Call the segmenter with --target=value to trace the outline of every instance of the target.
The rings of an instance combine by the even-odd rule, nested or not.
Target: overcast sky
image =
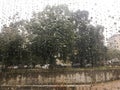
[[[103,25],[105,27],[105,31],[104,34],[107,38],[114,34],[115,33],[119,30],[120,30],[120,0],[0,0],[0,27],[4,24],[9,22],[9,16],[13,16],[16,12],[18,12],[21,18],[28,19],[31,17],[33,10],[34,12],[38,12],[44,9],[46,5],[50,5],[67,4],[69,6],[70,10],[72,10],[74,11],[78,9],[83,10],[88,10],[89,12],[89,16],[92,17],[93,17],[92,22],[92,24],[96,25],[97,24]]]

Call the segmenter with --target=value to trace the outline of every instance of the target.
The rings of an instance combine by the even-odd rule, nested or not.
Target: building
[[[108,39],[108,44],[107,45],[108,49],[115,49],[120,50],[120,34],[116,34],[114,35]]]

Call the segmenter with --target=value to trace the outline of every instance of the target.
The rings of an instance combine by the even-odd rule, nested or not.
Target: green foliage
[[[3,63],[7,65],[30,64],[36,64],[41,63],[39,64],[44,64],[48,63],[53,66],[57,62],[54,60],[59,59],[65,61],[70,59],[73,63],[77,63],[76,62],[81,64],[81,67],[83,67],[87,64],[92,64],[93,66],[97,65],[104,60],[106,53],[106,48],[103,43],[103,38],[104,40],[103,33],[104,27],[99,25],[95,26],[94,26],[90,24],[90,20],[88,19],[89,13],[86,11],[81,11],[79,10],[75,12],[70,11],[66,5],[59,5],[57,6],[47,6],[43,11],[38,13],[34,13],[32,18],[28,21],[23,20],[14,22],[11,22],[9,26],[4,26],[1,33],[0,38],[1,42],[0,43],[0,59]]]
[[[20,22],[15,22],[17,23],[10,23],[10,24],[9,26],[5,26],[2,28],[1,37],[0,36],[1,40],[0,46],[1,56],[1,61],[6,65],[16,65],[26,63],[28,63],[24,60],[27,60],[27,53],[28,55],[25,45],[26,47],[25,42],[25,38],[23,34],[21,34],[23,33],[19,31],[20,27],[18,26],[20,26]]]
[[[37,55],[35,56],[42,57],[40,58],[45,61],[42,62],[45,63],[55,64],[55,59],[58,58],[65,60],[71,51],[72,46],[74,38],[73,23],[69,20],[68,19],[67,15],[64,15],[68,12],[70,13],[67,7],[63,6],[54,7],[56,6],[53,7],[46,7],[44,11],[39,13],[35,14],[29,23],[28,26],[29,27],[28,30],[32,32],[30,33],[33,33],[33,39],[31,41],[31,49],[32,55]]]
[[[73,20],[75,21],[76,29],[76,34],[75,47],[75,51],[77,51],[76,55],[72,56],[75,58],[73,58],[73,62],[76,62],[81,64],[81,67],[85,67],[86,64],[92,64],[92,66],[97,66],[101,62],[103,62],[99,60],[104,60],[105,58],[106,48],[103,43],[103,38],[104,40],[103,33],[104,28],[103,27],[99,25],[95,26],[91,25],[88,19],[88,12],[86,11],[81,11],[80,10],[76,11],[73,15]]]

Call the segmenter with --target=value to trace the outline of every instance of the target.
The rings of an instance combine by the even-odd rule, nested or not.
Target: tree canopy
[[[87,11],[82,11],[78,10],[74,12],[69,10],[69,8],[65,5],[59,5],[57,6],[47,6],[43,11],[36,13],[34,13],[32,18],[28,21],[26,20],[22,20],[14,22],[13,22],[8,26],[4,26],[1,33],[0,38],[1,42],[0,43],[0,56],[1,60],[3,63],[8,65],[13,64],[21,64],[32,63],[36,64],[40,63],[41,64],[45,64],[47,63],[53,66],[56,64],[56,59],[62,60],[64,61],[69,60],[73,62],[74,63],[80,63],[81,67],[84,67],[85,65],[90,63],[94,66],[98,65],[100,61],[105,59],[106,48],[104,45],[104,38],[103,33],[104,27],[100,25],[93,26],[88,18],[89,16],[89,12]]]

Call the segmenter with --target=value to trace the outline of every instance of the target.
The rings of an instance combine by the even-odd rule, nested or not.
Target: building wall
[[[108,39],[108,45],[107,45],[109,49],[115,49],[120,50],[120,34],[115,34],[117,35],[114,35]]]

